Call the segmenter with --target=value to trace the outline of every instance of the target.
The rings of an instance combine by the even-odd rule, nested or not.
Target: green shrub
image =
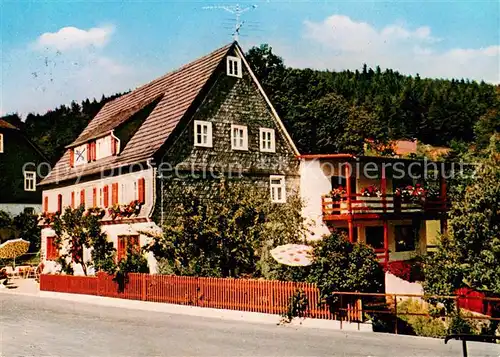
[[[409,299],[401,302],[397,304],[398,316],[401,320],[406,322],[412,328],[414,333],[418,336],[431,337],[444,337],[447,333],[447,329],[444,321],[440,318],[436,318],[429,316],[421,316],[403,315],[403,313],[411,313],[428,314],[429,312],[428,308],[422,303],[417,300]]]

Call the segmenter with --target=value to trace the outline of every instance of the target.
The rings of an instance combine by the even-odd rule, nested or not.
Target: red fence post
[[[147,298],[147,293],[146,288],[147,290],[147,285],[146,280],[147,274],[142,274],[140,275],[141,277],[142,286],[141,289],[141,298],[144,302]]]

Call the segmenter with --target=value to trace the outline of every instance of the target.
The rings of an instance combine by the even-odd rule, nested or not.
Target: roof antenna
[[[239,40],[240,31],[245,21],[241,21],[241,15],[250,10],[257,8],[257,5],[253,5],[243,8],[238,4],[234,5],[224,6],[206,6],[202,9],[209,10],[218,9],[222,9],[234,15],[235,15],[235,29],[232,35],[235,42]]]

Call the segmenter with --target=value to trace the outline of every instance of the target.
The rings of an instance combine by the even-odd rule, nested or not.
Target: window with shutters
[[[57,260],[59,257],[59,248],[56,243],[56,238],[57,237],[53,236],[51,237],[47,237],[46,240],[46,260]]]
[[[112,138],[110,135],[109,135],[102,138],[96,140],[96,149],[95,147],[96,155],[96,160],[111,156],[113,152],[112,145],[114,145]]]
[[[194,145],[200,147],[212,147],[212,124],[211,122],[195,120],[194,123]]]
[[[239,78],[242,78],[241,59],[237,57],[233,56],[228,56],[227,59],[227,75]]]
[[[264,128],[260,128],[260,151],[263,152],[275,152],[275,131],[274,129]]]
[[[36,173],[31,171],[24,171],[24,190],[27,191],[36,191]]]
[[[129,250],[136,253],[140,253],[140,246],[139,235],[119,235],[117,242],[117,260],[118,262],[126,257],[127,253]]]
[[[233,125],[235,124],[231,125],[231,146],[233,150],[248,150],[248,130],[246,126],[238,125]]]
[[[271,201],[277,203],[282,203],[286,202],[286,193],[285,178],[284,176],[276,175],[272,175],[274,176],[270,176],[270,187]]]

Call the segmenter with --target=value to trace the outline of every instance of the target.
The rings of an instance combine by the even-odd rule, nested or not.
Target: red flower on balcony
[[[332,198],[333,201],[338,201],[343,200],[345,199],[346,191],[342,186],[340,186],[338,187],[333,189],[327,194],[323,196],[326,198]]]
[[[366,187],[361,190],[361,193],[363,197],[381,197],[382,195],[381,191],[375,185],[371,185],[367,187]]]
[[[426,197],[428,192],[422,185],[418,184],[414,185],[416,186],[408,185],[403,188],[397,188],[395,192],[397,196],[400,196],[404,202],[420,202],[424,201]]]

